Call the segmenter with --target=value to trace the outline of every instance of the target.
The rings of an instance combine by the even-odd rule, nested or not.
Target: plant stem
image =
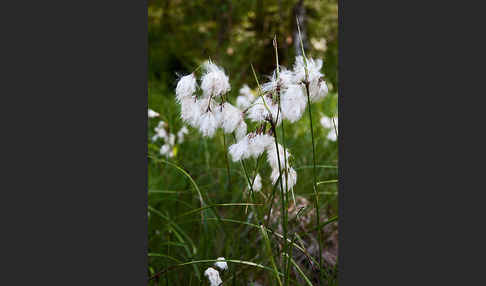
[[[316,176],[316,168],[315,149],[313,129],[313,125],[311,107],[310,97],[308,68],[307,67],[307,61],[303,44],[302,39],[298,18],[296,18],[297,22],[298,29],[303,58],[304,62],[305,72],[305,82],[306,92],[309,108],[308,106],[311,131],[312,144],[313,158],[313,188],[315,196],[316,222],[316,227],[318,227],[320,219],[317,189]],[[321,269],[322,265],[322,242],[321,231],[318,229],[319,260],[319,286],[321,283],[322,273]]]
[[[315,147],[313,129],[313,124],[311,106],[309,88],[309,82],[306,80],[305,84],[308,103],[308,111],[310,123],[312,143],[313,165],[313,188],[315,196],[315,200],[316,218],[316,227],[318,227],[320,219],[319,210],[318,196],[317,191],[316,168]],[[319,256],[319,264],[322,268],[322,241],[321,232],[322,231],[318,230],[318,234]],[[319,269],[320,274],[322,269]]]
[[[282,117],[282,139],[284,155],[285,184],[285,191],[283,190],[282,181],[282,174],[280,164],[280,160],[279,156],[278,145],[277,145],[277,157],[279,161],[280,183],[281,187],[282,205],[282,215],[284,234],[284,245],[283,252],[287,254],[288,248],[287,237],[288,209],[286,205],[288,202],[288,172],[286,151],[285,144],[285,140],[284,121]],[[277,117],[274,123],[278,122],[279,116],[281,116],[281,110],[280,89],[281,91],[279,76],[279,69],[278,46],[277,39],[275,34],[273,41],[273,45],[275,50],[276,68],[276,72],[277,88],[276,93],[278,104],[278,108]],[[288,286],[288,260],[283,259],[283,266],[285,277],[285,285]],[[278,137],[274,126],[274,134],[275,138]]]
[[[284,239],[284,251],[286,250],[287,246],[287,224],[286,207],[284,191],[282,180],[282,176],[281,163],[278,145],[278,137],[276,132],[275,123],[276,122],[272,122],[272,129],[275,140],[275,144],[276,148],[278,164],[280,179],[278,180],[280,184],[281,204],[282,219],[282,223]],[[284,154],[284,158],[286,156],[285,152]],[[285,271],[285,266],[284,269]]]
[[[253,203],[255,203],[253,193],[253,185],[256,175],[256,170],[254,175],[253,180],[250,180],[250,175],[249,175],[246,167],[243,160],[240,160],[240,162],[244,171],[245,176],[247,180],[247,182],[250,188],[250,196],[252,200]],[[260,217],[258,210],[255,210],[256,215],[258,223],[260,224],[261,220]],[[235,136],[233,132],[233,136],[236,143],[236,136]],[[257,162],[257,170],[258,168],[258,160]]]
[[[226,164],[228,179],[228,185],[227,189],[230,190],[231,186],[231,180],[230,169],[228,157],[228,150],[226,144],[226,137],[223,131],[223,136],[224,152],[225,156]]]

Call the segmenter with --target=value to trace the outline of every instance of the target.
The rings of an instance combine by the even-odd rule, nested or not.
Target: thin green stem
[[[227,186],[228,191],[230,190],[231,186],[231,180],[230,169],[228,155],[228,151],[226,143],[226,136],[224,132],[223,133],[223,137],[224,151],[226,164],[228,179],[228,188]]]
[[[260,225],[260,229],[263,235],[265,243],[267,249],[268,255],[270,258],[275,273],[279,273],[273,256],[269,238],[265,228],[263,225]],[[282,283],[280,279],[279,275],[276,275],[277,280],[280,286],[282,286]]]
[[[272,122],[272,129],[275,140],[276,151],[277,153],[277,157],[279,172],[280,179],[279,180],[280,186],[281,202],[282,224],[284,236],[284,251],[286,250],[287,246],[287,218],[286,205],[284,191],[282,180],[282,176],[281,163],[278,144],[278,137],[276,132],[275,123],[276,122]],[[284,158],[286,156],[285,152],[284,154]]]
[[[314,199],[315,204],[316,214],[316,227],[318,227],[320,219],[319,211],[319,207],[317,191],[316,167],[315,148],[313,129],[313,124],[310,98],[309,89],[309,83],[306,78],[306,80],[305,84],[308,103],[308,111],[310,123],[311,135],[312,143],[313,165],[313,188],[315,196],[315,201]],[[318,231],[319,256],[319,265],[322,265],[322,242],[321,231]],[[318,271],[321,272],[321,269]]]
[[[333,116],[332,118],[331,118],[333,123],[334,129],[336,135],[336,139],[338,137],[338,133],[334,118]]]
[[[174,265],[167,268],[155,274],[147,280],[149,280],[149,281],[154,279],[159,276],[164,274],[178,267],[189,265],[192,265],[200,263],[217,262],[217,261],[224,262],[228,262],[242,264],[255,267],[269,271],[275,275],[278,279],[280,282],[280,280],[279,276],[283,276],[283,274],[267,266],[266,266],[249,261],[238,260],[230,259],[220,260],[212,259],[208,259],[206,260],[199,260],[191,261]]]
[[[290,258],[292,257],[292,253],[293,247],[289,247],[288,251],[290,252],[287,256],[287,260],[286,265],[287,267],[285,271],[286,279],[286,283],[289,279],[290,271]],[[295,244],[295,233],[292,235],[291,246]]]
[[[248,185],[250,188],[250,196],[252,200],[253,204],[254,202],[253,189],[253,184],[256,175],[254,176],[253,180],[251,180],[246,167],[244,163],[244,160],[240,160],[240,162],[244,171],[245,176],[247,180]],[[260,215],[258,210],[255,210],[255,211],[257,218],[258,223],[260,223],[261,222]],[[233,136],[236,143],[236,140],[237,142],[235,134],[233,132]],[[256,172],[254,173],[256,174]],[[258,161],[257,162],[258,164]],[[258,166],[257,167],[258,169]]]
[[[315,151],[315,145],[314,141],[313,126],[312,115],[310,98],[309,81],[308,69],[307,64],[307,60],[305,54],[299,22],[297,17],[297,23],[300,41],[304,63],[305,71],[305,84],[306,92],[308,103],[308,107],[310,123],[312,143],[313,159],[313,188],[315,196],[316,222],[316,227],[318,227],[320,219],[318,198],[317,191],[316,166]],[[322,242],[321,231],[318,231],[319,258],[319,265],[322,266]],[[322,269],[318,269],[320,274],[319,277],[322,278]],[[321,280],[319,279],[319,285]]]
[[[284,119],[283,121],[283,117],[281,121],[282,127],[282,141],[284,154],[285,186],[285,192],[282,188],[281,196],[282,194],[282,219],[284,220],[283,224],[287,225],[288,221],[288,209],[285,204],[288,203],[288,171],[286,151],[285,140]],[[276,76],[277,86],[276,95],[278,103],[278,108],[277,117],[274,123],[278,122],[279,116],[282,116],[281,102],[280,97],[281,96],[280,91],[281,87],[280,86],[281,83],[279,77],[279,69],[278,46],[276,35],[273,40],[273,45],[275,50],[276,68]],[[289,281],[288,276],[288,260],[283,259],[284,270],[285,274],[285,285],[287,286]],[[284,242],[284,253],[287,253],[288,247],[286,237],[287,233],[286,231],[286,227],[284,227],[284,233],[285,237]],[[277,144],[277,155],[279,158],[278,146]],[[277,134],[278,133],[274,132],[275,138],[277,138]],[[279,170],[281,175],[280,164],[280,160],[279,163]],[[280,179],[281,185],[282,187],[282,182]]]

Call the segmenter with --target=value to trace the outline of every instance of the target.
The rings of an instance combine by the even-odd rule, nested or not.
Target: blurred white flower
[[[155,141],[160,138],[167,140],[168,138],[168,134],[165,128],[166,123],[164,121],[160,121],[156,127],[154,128],[155,134],[152,138],[152,141]]]
[[[320,120],[321,125],[325,128],[331,128],[333,124],[331,118],[330,118],[326,116],[322,116]]]
[[[252,102],[248,97],[240,95],[236,99],[236,106],[242,110],[244,110],[251,106]]]
[[[331,130],[327,135],[327,139],[329,139],[331,141],[336,141],[337,139],[337,138],[336,134],[334,130]]]
[[[247,125],[245,121],[243,120],[241,120],[235,131],[235,135],[237,140],[239,140],[247,135]]]
[[[196,90],[197,85],[196,80],[196,79],[193,73],[189,75],[183,76],[178,82],[176,89],[176,100],[179,104],[185,98],[189,98],[193,95]]]
[[[321,100],[320,99],[325,97],[328,93],[328,87],[325,81],[324,80],[320,80],[322,81],[319,81],[319,89],[318,94],[316,100],[317,101]]]
[[[260,174],[257,173],[253,182],[253,191],[260,191],[262,187],[262,180]],[[248,185],[248,188],[251,189],[250,185]]]
[[[189,131],[188,130],[186,126],[184,126],[178,131],[177,136],[177,140],[179,144],[183,143],[184,142],[184,138],[186,134],[188,134]]]
[[[227,262],[223,261],[218,261],[214,263],[215,266],[222,270],[224,270],[228,269],[228,267]],[[217,260],[225,260],[225,258],[224,257],[221,257],[217,258]]]
[[[291,167],[288,167],[287,172],[286,174],[285,169],[281,169],[282,171],[282,179],[281,177],[283,189],[291,190],[295,185],[297,181],[297,174],[295,170]],[[280,172],[278,168],[273,168],[272,170],[271,177],[273,184],[275,184],[280,176]],[[288,183],[287,187],[286,183]],[[288,182],[287,180],[288,177]]]
[[[236,106],[242,110],[246,109],[251,105],[255,98],[255,97],[251,91],[251,90],[248,85],[245,84],[239,91],[240,95],[236,98]]]
[[[158,117],[160,114],[156,112],[151,109],[148,109],[148,118],[151,118]]]
[[[205,72],[201,78],[202,81],[201,88],[205,97],[212,95],[212,96],[217,97],[227,93],[230,89],[229,78],[225,74],[222,68],[219,67],[210,61],[205,62],[203,67]]]
[[[221,279],[218,271],[211,267],[209,267],[209,268],[205,270],[204,275],[208,277],[210,284],[210,286],[218,286],[223,283]]]
[[[338,127],[338,119],[336,116],[334,119],[334,124],[333,122],[333,118],[328,117],[326,116],[322,116],[320,120],[321,125],[325,128],[330,130],[328,131],[327,138],[332,141],[336,141],[337,140],[337,136],[335,128],[337,129]],[[335,127],[334,129],[334,125],[335,123]]]
[[[241,87],[239,91],[240,95],[242,95],[248,97],[250,99],[254,99],[254,96],[250,88],[247,84],[245,84]]]
[[[172,147],[168,144],[165,144],[161,146],[160,150],[160,154],[163,155],[170,157],[173,157]]]
[[[174,134],[170,134],[169,133],[168,138],[166,138],[168,144],[172,146],[176,145],[175,144],[175,136]]]

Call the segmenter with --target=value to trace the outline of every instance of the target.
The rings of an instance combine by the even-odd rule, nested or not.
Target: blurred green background
[[[200,211],[183,217],[179,215],[200,207],[199,200],[188,178],[175,168],[157,160],[166,158],[158,153],[164,140],[150,141],[159,120],[166,121],[170,132],[175,134],[183,125],[179,117],[180,107],[175,101],[175,88],[179,77],[192,72],[203,62],[209,58],[224,69],[230,79],[231,89],[229,99],[233,104],[241,86],[246,83],[253,89],[257,86],[249,64],[255,67],[260,83],[275,69],[275,57],[272,39],[276,34],[280,64],[291,69],[299,50],[296,17],[300,18],[306,56],[324,59],[323,72],[330,91],[326,98],[312,107],[318,169],[318,181],[337,180],[337,143],[327,139],[327,134],[334,131],[322,127],[319,121],[323,115],[337,115],[337,94],[338,20],[337,1],[259,0],[235,1],[213,0],[208,1],[170,0],[148,1],[149,56],[148,61],[149,108],[161,114],[159,118],[149,119],[149,164],[148,170],[149,206],[157,212],[149,211],[149,277],[179,262],[201,259],[214,259],[220,256],[270,265],[268,258],[263,253],[261,237],[257,231],[243,225],[217,222],[201,223]],[[201,190],[206,201],[212,204],[250,202],[244,191],[246,184],[241,165],[230,161],[231,184],[229,184],[226,166],[225,147],[233,143],[233,138],[227,135],[225,143],[220,129],[212,139],[203,138],[195,129],[189,127],[189,133],[182,144],[175,144],[176,156],[168,160],[187,171]],[[307,109],[301,120],[295,124],[285,123],[286,145],[292,155],[291,164],[298,173],[295,195],[310,201],[314,200],[312,186],[312,147]],[[209,285],[202,273],[212,262],[177,268],[150,281],[150,285]],[[261,283],[256,285],[273,285],[272,276],[260,269],[229,263],[230,269],[223,274],[224,285],[252,285],[252,280]],[[337,184],[321,184],[320,188],[321,222],[337,215]],[[215,213],[222,218],[255,223],[248,215],[252,210],[241,207],[221,207],[201,212],[207,217],[215,218]],[[337,227],[335,222],[332,228],[323,231],[327,254],[335,255]],[[260,171],[263,181],[263,193],[267,195],[272,191],[269,165],[264,162]],[[336,262],[327,264],[325,285],[337,285]],[[316,279],[311,267],[305,263],[300,266],[309,277]],[[293,272],[294,285],[305,285],[301,277]],[[257,160],[251,159],[245,161],[250,170],[254,169]],[[310,236],[303,239],[311,248],[316,239]],[[302,226],[295,225],[293,231],[303,231]],[[258,196],[257,201],[265,202],[264,196]],[[311,212],[312,203],[306,211]]]
[[[176,86],[177,74],[182,75],[192,72],[200,63],[210,57],[219,65],[223,66],[231,81],[234,94],[243,83],[253,84],[254,80],[250,69],[251,62],[258,73],[268,75],[275,69],[275,60],[272,38],[277,34],[280,64],[291,68],[296,54],[297,31],[296,16],[303,18],[301,25],[307,56],[324,58],[324,71],[331,91],[337,90],[337,63],[338,37],[337,0],[327,1],[250,0],[238,1],[212,0],[204,1],[158,0],[149,2],[148,14],[149,48],[149,86],[167,88],[172,91]]]

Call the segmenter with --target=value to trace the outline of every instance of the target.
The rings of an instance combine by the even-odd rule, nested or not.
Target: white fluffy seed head
[[[271,113],[273,122],[277,119],[278,109],[278,105],[272,101],[272,99],[266,96],[265,96],[263,101],[262,97],[258,97],[254,102],[252,106],[248,109],[247,113],[247,117],[254,122],[262,122],[269,118]],[[282,118],[281,114],[280,114],[276,123],[277,127],[281,122]],[[265,105],[266,102],[267,108]]]
[[[229,153],[232,158],[233,162],[236,162],[240,160],[248,158],[251,154],[249,148],[249,141],[248,136],[246,136],[242,138],[236,143],[231,145],[228,150]]]
[[[217,108],[202,114],[199,120],[199,130],[202,134],[204,136],[209,138],[213,137],[216,131],[220,125],[221,123],[221,117],[220,113]]]
[[[209,268],[205,270],[204,275],[209,278],[210,286],[218,286],[223,283],[221,279],[218,271],[211,267],[209,267]]]
[[[327,85],[324,80],[320,79],[321,80],[311,81],[309,85],[309,89],[310,101],[314,103],[314,102],[318,102],[324,98],[328,93],[328,90]]]
[[[193,97],[188,97],[190,98],[183,98],[181,102],[181,119],[186,123],[193,127],[198,127],[199,123],[199,120],[201,116],[201,110],[199,102],[199,100],[197,100]]]
[[[225,102],[222,107],[222,127],[225,133],[232,133],[238,126],[243,119],[242,112],[237,108],[227,102]]]
[[[293,123],[300,119],[306,108],[307,100],[304,94],[302,86],[295,84],[291,84],[282,95],[281,100],[282,116],[286,119]]]
[[[324,75],[320,71],[322,67],[323,63],[321,59],[314,60],[310,58],[305,60],[307,60],[308,78],[309,82],[317,81]],[[294,80],[297,84],[305,80],[305,64],[303,56],[297,56],[294,65],[294,71],[293,69],[294,76]]]
[[[311,101],[314,102],[320,101],[322,99],[328,94],[328,87],[325,81],[324,80],[320,80],[318,84],[318,90],[315,95],[314,98],[311,98]]]
[[[264,105],[263,101],[261,97],[258,97],[255,101],[252,107],[249,108],[247,112],[247,117],[251,120],[255,122],[263,122],[268,114],[268,113]]]
[[[280,87],[280,91],[282,91],[286,89],[288,85],[293,84],[294,82],[294,76],[292,71],[288,70],[284,67],[280,66],[279,74],[279,78],[277,81],[277,72],[278,71],[274,70],[272,75],[270,78],[269,82],[262,84],[261,89],[262,87],[262,92],[266,93],[269,92],[275,92],[277,89],[277,87]]]
[[[275,142],[273,137],[269,135],[265,134],[257,134],[259,135],[250,136],[249,141],[249,151],[251,156],[256,158],[257,157],[261,154],[270,146]]]
[[[276,79],[275,77],[271,77],[269,82],[266,82],[261,85],[261,89],[263,93],[274,92],[276,89],[278,84]]]
[[[230,89],[229,78],[225,74],[222,68],[219,67],[210,61],[207,61],[203,67],[205,72],[201,78],[202,81],[201,88],[203,91],[203,95],[206,97],[210,95],[217,97],[226,94]]]
[[[214,263],[215,266],[222,270],[224,270],[228,269],[228,267],[227,262],[223,261],[218,261]],[[225,260],[225,258],[223,257],[218,257],[217,260]]]
[[[253,191],[260,191],[262,187],[262,181],[261,176],[257,173],[253,182]],[[248,185],[248,189],[251,189],[250,185]]]
[[[312,81],[316,81],[324,75],[319,71],[322,69],[323,63],[322,59],[317,59],[315,60],[311,58],[311,59],[308,60],[308,66],[309,80]]]
[[[197,85],[196,80],[194,74],[188,74],[190,75],[183,76],[178,82],[176,89],[176,101],[181,104],[182,99],[187,98],[189,98],[195,93]]]
[[[160,114],[156,112],[151,109],[148,109],[148,118],[151,118],[158,117]]]
[[[237,140],[239,140],[246,136],[247,134],[247,125],[245,121],[243,120],[241,121],[240,121],[236,129],[235,130],[235,135]]]
[[[283,190],[291,190],[295,185],[297,181],[297,174],[295,170],[291,167],[288,167],[286,173],[284,168],[283,170],[282,168],[282,179],[281,177],[282,182]],[[278,168],[273,168],[272,170],[271,177],[273,184],[277,183],[277,181],[280,175],[280,172]],[[280,183],[278,186],[280,187]]]
[[[285,88],[292,84],[296,84],[294,73],[290,70],[286,69],[285,67],[281,67],[281,69],[279,73],[279,78],[281,82],[282,87]]]
[[[320,71],[322,67],[323,63],[321,59],[315,60],[311,58],[307,60],[307,64],[309,87],[309,93],[311,102],[316,102],[320,100],[326,96],[328,91],[326,83],[322,79],[323,75]],[[294,65],[294,79],[298,84],[306,79],[305,72],[305,65],[304,60],[302,56],[298,56]]]
[[[283,147],[279,144],[278,145],[278,150],[279,152],[277,157],[277,147],[275,147],[275,144],[273,144],[267,147],[267,161],[272,168],[273,169],[278,169],[278,164],[279,160],[278,160],[280,157],[280,164],[282,169],[286,168],[285,167],[285,159],[286,157],[287,161],[287,165],[289,164],[289,160],[291,155],[288,150],[287,148],[285,151],[285,156],[284,158],[284,151]]]

